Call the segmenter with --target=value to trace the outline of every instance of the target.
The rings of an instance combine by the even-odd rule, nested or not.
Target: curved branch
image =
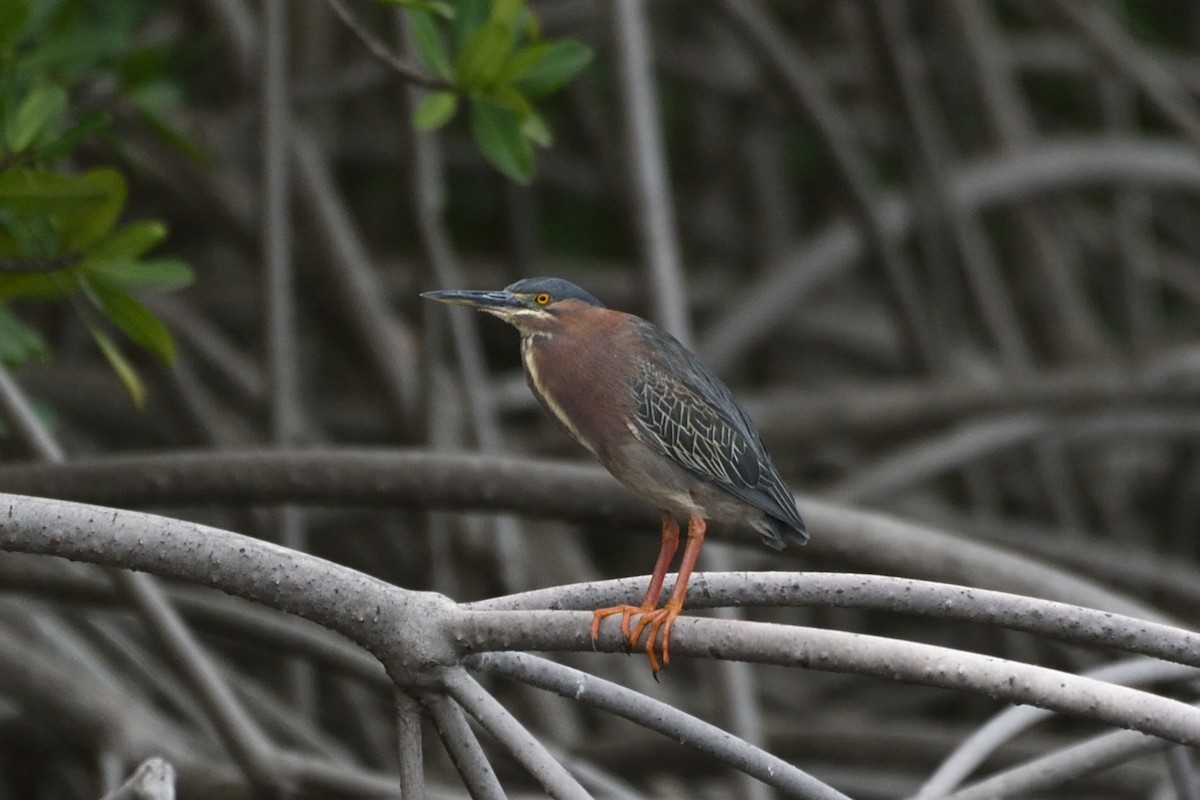
[[[428,685],[440,667],[454,665],[464,653],[516,648],[620,651],[626,640],[610,625],[594,643],[588,633],[590,615],[585,612],[488,612],[457,609],[446,597],[399,589],[318,558],[214,528],[138,513],[36,498],[0,495],[0,549],[53,555],[148,571],[216,588],[322,623],[356,640],[383,661],[395,681],[403,685]],[[1200,745],[1200,710],[1168,699],[1055,671],[949,649],[841,632],[724,620],[681,618],[674,627],[674,651],[683,656],[726,658],[864,674],[953,689],[975,691],[1142,731],[1183,744]]]
[[[1047,602],[962,587],[949,587],[882,576],[815,573],[789,574],[702,573],[694,575],[688,608],[707,608],[723,603],[742,605],[797,605],[867,609],[928,615],[943,619],[982,621],[1084,644],[1118,647],[1195,664],[1197,653],[1186,644],[1197,634]],[[631,719],[675,739],[693,742],[703,751],[757,777],[773,774],[771,785],[788,791],[788,773],[768,770],[762,760],[775,758],[738,741],[722,733],[715,739],[697,734],[692,726],[712,727],[686,714],[626,688],[587,676],[587,693],[578,697],[579,671],[522,654],[490,653],[466,658],[467,666],[515,678]],[[218,618],[224,629],[236,628],[247,638],[272,647],[295,649],[374,683],[385,679],[377,661],[325,631],[295,619],[240,605],[217,596],[179,589],[172,598],[189,619]],[[645,578],[626,579],[558,587],[467,604],[470,610],[589,609],[641,595]],[[946,764],[949,778],[941,777],[932,797],[953,785],[998,743],[992,736],[964,767],[961,759]],[[1191,667],[1139,660],[1136,668],[1149,667],[1152,680],[1186,680],[1195,674]],[[1002,723],[998,741],[1004,741],[1048,712],[1027,707],[1015,709],[1017,729]],[[1090,676],[1120,683],[1145,683],[1112,665]],[[90,587],[74,587],[90,598],[103,598],[103,583]],[[1131,734],[1124,741],[1130,744],[1139,740]],[[996,723],[1010,718],[1001,714]]]
[[[527,654],[490,652],[468,657],[466,664],[472,668],[510,678],[610,712],[690,746],[770,785],[800,797],[845,800],[845,796],[786,762],[714,726],[655,699],[581,671]]]
[[[575,697],[578,670],[523,654],[491,653],[464,659],[469,667],[494,672],[493,664],[520,664],[538,678],[525,682],[576,699],[640,723],[646,717],[648,727],[674,739],[693,742],[699,749],[784,790],[795,783],[795,768],[772,755],[682,711],[643,694],[601,679],[589,677],[589,691],[585,697]],[[340,637],[310,623],[265,608],[248,605],[208,591],[184,586],[173,589],[172,599],[191,621],[216,623],[225,634],[234,629],[246,640],[279,650],[293,650],[379,686],[389,683],[378,661]],[[102,582],[89,582],[79,576],[44,575],[44,580],[13,584],[9,574],[0,574],[0,584],[28,592],[45,586],[93,602],[113,599]],[[575,605],[600,597],[623,597],[641,593],[642,578],[562,587],[579,591]],[[510,608],[536,607],[539,599],[551,604],[550,592],[534,592],[498,599],[513,601]],[[412,747],[419,748],[419,740],[410,732],[401,753],[408,753],[409,770],[401,776],[420,777],[413,769]],[[407,695],[397,692],[400,719],[407,719]],[[413,725],[408,721],[401,730],[410,731]]]
[[[929,798],[942,797],[953,791],[1000,746],[1049,716],[1045,710],[1029,707],[1011,707],[996,715],[957,746],[928,778],[917,793],[916,798]],[[1155,660],[1133,659],[1103,666],[1085,673],[1089,677],[1130,686],[1139,686],[1151,683],[1176,682],[1193,680],[1197,677],[1194,669]],[[1142,738],[1139,734],[1121,732],[1126,746],[1133,750],[1139,749]],[[1024,767],[1018,766],[1011,771],[1019,771]],[[1161,740],[1150,740],[1161,746]]]
[[[0,466],[0,489],[14,493],[45,494],[112,505],[192,503],[258,504],[271,503],[324,503],[455,510],[509,510],[536,516],[555,516],[585,523],[638,524],[649,534],[658,530],[654,515],[599,467],[550,460],[406,450],[317,449],[288,451],[195,452],[161,456],[115,456],[55,465]],[[804,553],[838,559],[859,567],[1028,594],[1159,621],[1164,617],[1154,608],[1068,573],[998,548],[916,524],[804,498],[801,505],[815,537]],[[714,533],[757,541],[757,533],[727,528]]]
[[[121,570],[110,570],[107,576],[114,587],[139,614],[147,631],[167,654],[197,692],[201,705],[232,755],[252,782],[262,787],[286,785],[272,744],[247,713],[209,654],[192,634],[168,600],[161,586],[149,575]],[[61,447],[33,412],[27,397],[5,371],[0,368],[0,404],[16,423],[17,430],[45,463],[62,464],[65,457]]]
[[[946,800],[996,800],[1013,797],[1027,797],[1076,779],[1112,768],[1135,758],[1162,750],[1168,745],[1160,739],[1129,731],[1114,731],[1093,738],[1064,749],[1050,753],[994,775],[942,797]]]
[[[731,606],[841,608],[912,614],[930,618],[987,624],[1053,638],[1073,644],[1116,649],[1200,668],[1200,633],[1138,618],[1020,595],[949,584],[870,574],[806,572],[710,572],[693,574],[687,598],[687,609],[714,608]],[[462,609],[483,611],[550,610],[587,610],[635,601],[645,589],[646,577],[562,586],[464,604]],[[664,597],[675,582],[673,574],[664,581]]]
[[[369,650],[387,666],[394,680],[403,684],[417,682],[434,666],[455,664],[456,654],[440,628],[454,603],[440,595],[404,590],[320,558],[216,528],[153,515],[31,497],[0,495],[0,549],[49,555],[142,571],[215,588],[310,620],[343,634]]]
[[[0,464],[0,488],[9,493],[37,495],[115,506],[212,504],[239,505],[298,503],[438,509],[529,511],[543,505],[543,514],[578,520],[597,519],[626,522],[658,519],[648,508],[641,512],[632,497],[598,467],[566,462],[480,454],[435,453],[425,450],[395,450],[354,448],[177,451],[170,453],[80,458],[65,464]]]
[[[507,750],[547,791],[554,798],[575,798],[579,800],[587,800],[591,796],[546,749],[544,745],[523,726],[489,693],[462,670],[449,670],[442,676],[442,683],[448,694]]]
[[[82,691],[80,672],[70,670],[59,654],[49,653],[0,626],[0,666],[6,698],[30,704],[30,716],[35,715],[49,730],[59,732],[63,745],[96,744],[101,742],[120,757],[140,760],[157,753],[168,759],[198,785],[210,786],[220,784],[220,767],[214,765],[213,755],[204,743],[167,724],[163,718],[149,711],[147,706],[118,687],[106,686],[104,691]]]
[[[961,691],[977,692],[1018,704],[1027,704],[1150,734],[1182,744],[1200,747],[1200,709],[1174,700],[1054,670],[948,648],[841,631],[732,620],[679,617],[671,632],[671,653],[696,658],[719,658],[864,675]],[[589,651],[594,647],[607,651],[619,649],[626,641],[615,625],[604,628],[594,644],[589,635],[590,612],[523,611],[519,613],[462,611],[455,622],[455,638],[463,653],[518,649]]]
[[[1003,381],[1003,392],[994,380],[959,380],[936,383],[886,384],[848,388],[823,387],[821,393],[780,390],[746,398],[745,406],[767,440],[810,441],[841,435],[876,438],[919,433],[971,417],[1022,413],[1076,413],[1100,408],[1109,409],[1139,406],[1173,410],[1194,409],[1200,402],[1200,386],[1157,373],[1171,370],[1171,359],[1187,352],[1185,347],[1174,353],[1167,349],[1151,362],[1121,367],[1068,368],[1048,370]]]
[[[506,800],[506,796],[482,747],[465,719],[462,709],[444,695],[436,692],[422,692],[419,697],[421,703],[432,718],[445,748],[473,800]]]
[[[423,757],[421,715],[421,706],[415,698],[397,688],[393,694],[396,707],[397,733],[401,798],[426,797]]]
[[[1032,413],[978,420],[903,447],[871,464],[861,465],[853,476],[840,482],[829,491],[830,497],[843,502],[875,502],[944,472],[989,458],[999,452],[1029,443],[1036,444],[1048,441],[1071,442],[1128,437],[1143,441],[1151,437],[1166,437],[1183,440],[1200,437],[1200,415],[1193,410],[1168,410],[1153,408],[1132,408],[1115,411],[1106,410],[1067,417]]]
[[[1192,147],[1181,144],[1106,136],[1102,138],[1069,138],[983,158],[957,170],[950,178],[954,206],[975,213],[988,207],[1057,191],[1131,182],[1147,188],[1178,189],[1200,194],[1200,157]],[[842,218],[782,258],[763,273],[757,283],[733,297],[725,313],[708,328],[698,348],[711,368],[719,372],[728,370],[751,345],[782,322],[793,318],[807,293],[841,275],[867,254],[865,239],[853,223]],[[908,235],[913,225],[913,210],[906,198],[895,192],[879,199],[878,214],[885,235],[898,239]]]
[[[1152,104],[1196,147],[1200,147],[1200,109],[1186,89],[1159,59],[1146,53],[1103,8],[1082,4],[1075,0],[1054,0],[1046,5],[1054,14],[1063,19],[1100,55],[1120,74],[1138,86]]]

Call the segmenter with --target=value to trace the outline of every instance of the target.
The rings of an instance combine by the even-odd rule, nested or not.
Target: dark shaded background
[[[172,54],[164,65],[184,96],[171,120],[203,153],[188,156],[118,104],[132,211],[170,221],[169,251],[187,257],[198,277],[192,289],[146,300],[176,332],[180,354],[174,369],[139,360],[151,399],[138,414],[87,339],[61,308],[33,312],[56,357],[17,376],[47,414],[69,459],[124,453],[354,445],[469,450],[584,458],[538,409],[520,377],[516,334],[495,320],[421,303],[417,292],[432,288],[498,288],[526,275],[561,275],[609,303],[673,326],[735,388],[792,487],[805,494],[896,514],[968,538],[1003,545],[1137,599],[1187,626],[1200,606],[1200,267],[1200,65],[1200,12],[1193,3],[1029,2],[647,3],[653,72],[622,73],[621,4],[571,0],[534,4],[547,36],[574,36],[597,48],[595,64],[543,108],[556,136],[529,187],[509,183],[480,158],[460,121],[418,147],[407,122],[409,89],[315,0],[286,6],[289,118],[272,139],[263,133],[263,110],[283,94],[263,78],[263,21],[259,6],[197,0],[148,11],[142,35]],[[904,797],[999,705],[986,698],[835,674],[758,667],[729,673],[706,662],[678,662],[653,686],[640,658],[564,656],[749,737],[856,797]],[[471,600],[532,588],[647,572],[657,545],[657,529],[524,518],[353,507],[232,508],[213,503],[159,506],[165,512],[285,542],[404,586]],[[206,634],[246,689],[296,713],[288,736],[391,770],[391,698],[373,685],[278,654],[214,625]],[[497,690],[547,741],[658,798],[760,793],[688,750],[623,722],[502,685]],[[124,613],[62,594],[27,561],[5,558],[14,590],[0,595],[0,614],[47,654],[75,647],[78,680],[123,673],[139,630]],[[0,699],[0,784],[10,797],[84,797],[105,769],[103,735],[30,715]],[[753,611],[759,617],[945,644],[1079,672],[1110,658],[1018,634],[858,611]],[[1167,776],[1156,754],[1045,796],[1149,797]],[[776,555],[749,544],[702,556],[701,567],[873,570],[826,553]],[[1096,728],[1054,720],[1003,749],[1001,763],[1049,752]],[[204,726],[161,698],[183,690],[142,677],[131,685],[167,725]],[[359,2],[349,8],[384,41],[398,42],[390,10]],[[458,792],[444,755],[429,747],[428,773]],[[662,134],[662,152],[641,152],[629,142],[646,125]],[[651,87],[658,115],[639,119],[631,99]],[[518,791],[528,780],[498,757],[502,776]],[[9,466],[29,456],[15,440],[4,448]],[[669,205],[653,196],[654,178],[666,175]]]

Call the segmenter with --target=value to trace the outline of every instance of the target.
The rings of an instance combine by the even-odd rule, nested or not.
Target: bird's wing
[[[643,335],[655,339],[647,351],[656,354],[635,364],[633,386],[636,398],[635,427],[641,439],[703,481],[710,482],[758,508],[801,535],[806,530],[792,498],[765,449],[757,430],[722,381],[675,340],[659,330],[648,326]]]

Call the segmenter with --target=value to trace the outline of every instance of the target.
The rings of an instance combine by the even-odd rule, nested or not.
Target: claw
[[[598,637],[600,624],[607,617],[621,614],[621,633],[632,647],[636,647],[644,630],[649,632],[644,649],[648,657],[651,669],[655,675],[670,662],[669,648],[670,632],[673,623],[682,609],[669,603],[662,608],[647,608],[643,606],[620,605],[598,609],[594,613],[590,631],[593,641]],[[655,649],[660,641],[662,657],[661,662]],[[639,618],[637,624],[632,626],[632,618],[636,614]]]
[[[668,602],[663,608],[655,609],[642,614],[633,630],[631,644],[636,644],[644,630],[648,630],[647,640],[644,648],[649,660],[652,671],[656,676],[659,671],[670,663],[669,643],[671,627],[683,608]],[[656,645],[661,641],[661,664],[655,652]]]
[[[657,681],[657,672],[670,663],[669,644],[671,627],[683,608],[687,584],[705,539],[706,525],[704,519],[695,514],[689,516],[688,539],[675,585],[667,602],[660,609],[657,605],[666,571],[676,551],[679,537],[679,528],[672,514],[663,511],[662,545],[641,607],[624,604],[598,609],[594,613],[590,631],[593,641],[597,639],[601,622],[605,617],[621,614],[621,632],[632,647],[636,646],[643,631],[650,631],[644,648]],[[634,614],[640,618],[631,631],[631,623]],[[661,663],[655,650],[661,640]]]
[[[598,638],[600,625],[603,619],[617,614],[621,614],[621,624],[620,629],[623,636],[631,645],[636,641],[631,636],[631,622],[633,615],[642,614],[653,609],[625,604],[615,606],[597,609],[594,613],[590,629],[590,633],[593,641]]]

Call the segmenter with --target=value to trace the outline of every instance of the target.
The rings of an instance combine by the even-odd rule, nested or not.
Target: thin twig
[[[413,131],[409,139],[412,150],[412,197],[421,249],[434,282],[442,287],[460,287],[464,285],[463,271],[443,219],[446,190],[443,160],[437,136],[432,132]],[[497,411],[489,390],[489,380],[479,329],[478,315],[451,312],[448,323],[458,363],[461,387],[470,411],[471,429],[482,452],[500,452],[503,443]],[[505,514],[495,521],[491,539],[496,551],[496,561],[506,585],[513,587],[529,585],[526,565],[529,561],[527,539],[518,521]],[[408,86],[404,94],[405,106],[411,111],[415,109],[423,94],[417,87]],[[402,29],[407,49],[415,49],[411,34]],[[405,18],[399,18],[398,23],[405,29]],[[429,403],[438,402],[431,397]]]
[[[1053,0],[1046,6],[1084,37],[1087,42],[1114,67],[1137,85],[1154,105],[1195,147],[1200,148],[1200,108],[1180,83],[1161,63],[1145,54],[1128,35],[1102,8],[1092,3],[1085,4],[1074,0]]]
[[[631,209],[643,261],[649,273],[653,306],[658,322],[670,333],[686,343],[690,338],[690,326],[681,261],[675,227],[674,205],[667,173],[648,24],[645,3],[640,0],[612,0],[610,7],[615,41],[621,105],[631,182]]]
[[[808,120],[840,172],[870,254],[880,265],[897,312],[899,328],[916,360],[926,368],[939,363],[943,356],[941,343],[934,337],[926,316],[918,285],[894,235],[884,221],[871,167],[857,142],[854,130],[834,103],[822,76],[795,41],[789,40],[756,3],[721,0],[718,4],[779,76],[787,91],[787,97]]]
[[[313,135],[296,126],[293,130],[292,145],[298,169],[297,178],[303,189],[300,194],[315,224],[314,230],[333,258],[328,270],[345,318],[366,352],[402,426],[413,426],[418,402],[419,371],[416,364],[418,347],[413,334],[397,320],[388,305],[363,237],[335,183],[330,165]]]
[[[50,272],[70,268],[82,262],[82,253],[70,252],[56,256],[38,257],[20,257],[4,255],[0,255],[0,272]]]
[[[438,90],[449,89],[453,86],[440,78],[427,72],[419,65],[396,55],[381,41],[368,31],[350,11],[342,0],[327,0],[327,2],[341,20],[366,47],[373,56],[409,83],[431,89]]]

